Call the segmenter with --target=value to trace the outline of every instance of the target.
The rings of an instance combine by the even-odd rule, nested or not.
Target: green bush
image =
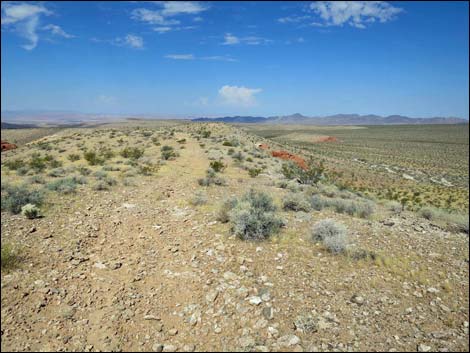
[[[89,164],[90,165],[94,166],[95,165],[100,165],[104,164],[105,159],[101,157],[94,151],[86,151],[84,154],[84,158]]]
[[[317,167],[311,160],[306,170],[303,169],[294,162],[287,162],[282,165],[282,173],[286,178],[291,180],[296,179],[300,184],[315,185],[320,181],[324,179],[324,167],[322,161]]]
[[[206,194],[201,192],[196,192],[194,196],[190,201],[190,204],[194,206],[197,206],[202,205],[207,203],[208,199]]]
[[[15,214],[20,213],[23,206],[30,203],[37,205],[41,205],[43,201],[44,197],[43,193],[37,190],[30,189],[25,185],[16,186],[6,185],[2,185],[1,208],[3,210],[7,210]]]
[[[4,162],[4,166],[11,170],[17,170],[26,166],[24,161],[19,159],[14,159],[16,160],[8,160]]]
[[[67,158],[72,162],[76,161],[80,159],[80,155],[78,154],[69,154]]]
[[[261,172],[262,170],[258,168],[250,168],[249,167],[248,172],[250,176],[250,177],[254,178],[258,176]]]
[[[164,160],[169,160],[177,157],[177,153],[175,152],[173,147],[167,145],[163,145],[161,149],[161,158]]]
[[[234,234],[241,239],[246,240],[263,240],[278,232],[283,223],[283,221],[275,215],[276,208],[271,197],[265,193],[251,190],[246,194],[237,202],[235,207],[230,211],[229,216],[232,225],[231,229]]]
[[[211,168],[216,172],[222,172],[226,167],[223,162],[219,161],[213,161],[211,162],[210,163],[210,168]]]
[[[131,159],[136,160],[142,157],[144,153],[144,149],[140,149],[136,147],[125,147],[120,153],[120,154],[122,157]]]
[[[12,269],[13,268],[17,266],[19,260],[19,256],[17,250],[16,252],[10,244],[1,243],[1,269],[6,270]]]

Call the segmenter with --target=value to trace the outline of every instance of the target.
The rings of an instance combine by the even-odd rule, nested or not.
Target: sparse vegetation
[[[294,194],[290,193],[285,196],[283,200],[283,206],[282,206],[284,210],[301,211],[307,212],[311,210],[311,206],[304,195],[300,194]]]
[[[28,203],[21,208],[21,214],[25,216],[26,218],[30,219],[34,219],[39,217],[39,213],[40,211],[38,207],[36,205]]]
[[[230,211],[229,216],[232,226],[232,232],[241,239],[246,240],[263,240],[278,232],[283,222],[275,213],[277,209],[273,202],[272,198],[264,192],[256,191],[252,189],[237,202],[234,208]]]
[[[17,214],[21,212],[21,208],[26,205],[29,204],[41,205],[43,201],[44,197],[43,193],[39,190],[31,189],[25,185],[14,186],[10,185],[3,186],[2,183],[1,209],[10,211],[14,214]]]
[[[311,238],[314,241],[318,242],[322,242],[325,247],[331,252],[336,254],[345,252],[348,246],[347,231],[345,227],[342,224],[338,223],[331,219],[325,219],[315,224],[312,229]]]

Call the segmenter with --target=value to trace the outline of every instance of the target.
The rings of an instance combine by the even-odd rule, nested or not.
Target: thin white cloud
[[[18,3],[2,2],[1,11],[1,23],[2,27],[11,27],[19,35],[30,42],[21,46],[27,50],[31,50],[35,48],[39,40],[39,37],[37,33],[40,16],[45,15],[47,16],[52,14],[52,12],[40,4]]]
[[[233,62],[237,61],[236,59],[226,56],[206,56],[198,57],[193,54],[167,54],[169,55],[165,55],[165,58],[176,60],[194,60],[215,61],[220,61]]]
[[[223,45],[234,45],[241,44],[252,45],[256,45],[267,44],[272,42],[274,41],[264,38],[255,36],[239,37],[235,36],[230,33],[226,33],[224,37],[224,42],[220,43]]]
[[[236,62],[237,60],[233,58],[225,56],[205,56],[200,58],[201,60],[216,61],[223,61],[232,62]]]
[[[262,91],[262,89],[256,88],[249,88],[242,86],[233,86],[225,85],[219,89],[218,94],[223,104],[238,106],[247,107],[253,106],[257,104],[255,95]]]
[[[134,9],[131,13],[131,18],[138,21],[146,23],[150,25],[159,25],[154,30],[160,33],[165,33],[171,30],[190,29],[195,27],[189,26],[175,28],[171,26],[176,26],[180,25],[181,21],[173,17],[188,15],[196,15],[210,8],[205,3],[194,1],[147,1],[159,7],[157,9],[139,8]],[[202,17],[193,17],[194,22],[202,21]]]
[[[151,10],[143,8],[136,8],[131,13],[131,17],[132,19],[148,23],[148,24],[164,26],[176,25],[180,23],[180,21],[171,19],[169,20],[162,15],[160,11]]]
[[[240,43],[240,42],[239,38],[229,33],[226,33],[224,37],[224,42],[221,44],[226,45],[232,45]]]
[[[208,9],[206,5],[200,2],[194,1],[164,1],[159,3],[163,6],[162,14],[165,16],[174,16],[182,14],[197,14],[204,11]]]
[[[168,32],[172,30],[172,27],[157,27],[153,28],[153,30],[159,33],[164,33]]]
[[[120,45],[130,47],[130,48],[141,49],[144,47],[144,42],[142,37],[130,34],[129,34],[122,38],[116,38],[115,43],[116,41],[116,45]]]
[[[310,4],[310,9],[322,20],[313,22],[312,25],[317,26],[342,26],[345,24],[361,29],[366,28],[366,24],[377,22],[384,23],[394,19],[403,9],[393,6],[387,2],[383,1],[318,1]]]
[[[91,41],[95,43],[105,43],[121,47],[128,47],[134,49],[143,49],[144,47],[144,41],[142,37],[131,34],[128,34],[124,37],[119,37],[109,40],[111,39],[101,39],[94,37],[90,38],[90,42]]]
[[[49,24],[41,28],[44,30],[49,30],[52,34],[63,37],[68,39],[73,38],[76,36],[66,33],[60,26],[52,24]]]
[[[165,58],[167,58],[177,60],[194,60],[195,58],[193,54],[170,54],[165,56]]]
[[[307,15],[303,16],[289,16],[281,18],[280,17],[277,21],[284,24],[289,23],[297,23],[302,22],[305,20],[309,19],[311,16]]]

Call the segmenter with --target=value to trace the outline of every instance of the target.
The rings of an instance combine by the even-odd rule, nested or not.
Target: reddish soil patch
[[[325,136],[320,138],[315,142],[338,142],[338,139],[336,137],[332,136]]]
[[[285,160],[290,160],[294,162],[301,168],[305,170],[308,168],[304,159],[296,155],[290,153],[286,151],[272,151],[272,156],[275,157]]]
[[[1,144],[1,150],[2,152],[5,151],[17,148],[18,147],[14,144],[11,144],[6,141],[3,141],[2,139]]]

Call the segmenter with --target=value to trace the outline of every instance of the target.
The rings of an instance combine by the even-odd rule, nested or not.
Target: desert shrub
[[[24,166],[22,167],[17,169],[16,171],[17,175],[23,176],[27,174],[29,170],[30,169],[26,166]]]
[[[121,150],[120,154],[122,157],[131,159],[136,160],[143,156],[144,153],[144,149],[140,149],[136,147],[127,147],[122,150]]]
[[[8,160],[4,162],[4,166],[11,170],[17,170],[26,166],[24,161],[19,159],[14,159],[16,160]]]
[[[161,158],[164,160],[169,160],[177,157],[177,155],[173,147],[167,145],[163,145],[161,149]]]
[[[232,158],[237,161],[240,162],[244,160],[244,155],[239,151],[236,152],[232,154]]]
[[[394,214],[398,214],[402,212],[403,210],[403,205],[400,203],[396,201],[388,201],[386,205],[387,209],[394,213]]]
[[[449,230],[454,232],[458,232],[469,233],[469,221],[468,214],[466,215],[457,213],[453,213],[445,210],[427,206],[420,209],[419,214],[422,217],[429,220],[434,221],[443,225]]]
[[[17,266],[19,259],[18,251],[15,251],[11,245],[12,244],[2,243],[1,246],[1,257],[0,255],[1,263],[1,269],[6,270],[11,269]]]
[[[214,161],[210,162],[210,168],[216,172],[221,172],[226,168],[225,164],[221,161]]]
[[[250,177],[254,178],[258,176],[261,173],[262,169],[256,168],[250,168],[249,167],[248,172],[250,176]]]
[[[38,207],[36,205],[28,203],[21,208],[21,214],[25,216],[26,218],[30,219],[34,219],[39,217],[39,213],[40,211]]]
[[[194,196],[190,200],[190,204],[194,206],[197,206],[202,205],[207,203],[208,199],[206,194],[201,192],[196,192]]]
[[[238,201],[235,197],[225,199],[221,206],[217,214],[217,215],[216,219],[221,222],[223,223],[227,223],[230,219],[229,214],[231,210],[235,207]]]
[[[289,161],[289,162],[283,164],[281,171],[284,176],[288,179],[296,179],[299,183],[304,184],[313,185],[324,179],[324,167],[322,162],[317,166],[311,161],[309,162],[306,170],[303,169],[294,162]]]
[[[76,180],[70,177],[66,177],[68,178],[63,178],[49,183],[47,184],[47,188],[52,191],[55,191],[62,194],[70,194],[75,192],[76,190],[77,185]]]
[[[157,169],[157,166],[149,164],[140,164],[142,165],[138,165],[137,170],[138,173],[142,175],[148,176],[153,174]]]
[[[71,179],[77,184],[83,185],[88,183],[87,179],[83,176],[79,175],[74,175],[76,176],[72,176]]]
[[[42,176],[38,175],[34,175],[28,178],[29,183],[34,184],[44,184],[45,182],[44,178]]]
[[[278,181],[276,184],[277,187],[279,188],[286,189],[288,186],[288,182],[285,180],[280,180],[282,181]]]
[[[38,153],[33,153],[29,162],[29,166],[35,171],[38,172],[42,172],[47,167],[46,162],[47,161],[46,157],[42,158]]]
[[[44,197],[43,193],[37,190],[30,189],[25,185],[16,186],[6,185],[2,185],[1,206],[1,210],[7,210],[14,214],[20,213],[23,206],[30,203],[37,205],[41,205]]]
[[[232,148],[230,148],[227,152],[228,155],[231,155],[236,151]]]
[[[104,158],[100,157],[95,151],[86,151],[84,154],[84,158],[89,164],[90,165],[94,166],[95,165],[100,165],[104,164]]]
[[[70,154],[66,157],[72,162],[76,161],[80,159],[80,155],[78,154]]]
[[[303,194],[288,194],[284,197],[283,201],[282,206],[284,210],[301,211],[307,212],[311,210],[311,206]]]
[[[356,211],[355,213],[358,217],[363,218],[367,218],[371,216],[375,211],[375,203],[369,200],[365,200],[357,203]]]
[[[90,175],[92,171],[88,168],[83,166],[80,166],[78,169],[79,173],[84,176]]]
[[[250,157],[249,157],[245,159],[247,160],[245,161],[249,162],[253,162],[253,159]]]
[[[101,168],[105,171],[120,171],[120,168],[118,166],[110,165],[105,165]]]
[[[342,224],[338,223],[331,219],[325,219],[315,224],[312,229],[311,236],[311,240],[318,242],[322,242],[325,247],[332,253],[342,253],[346,251],[348,245],[347,230]]]
[[[433,207],[424,207],[419,210],[419,215],[424,218],[428,220],[434,220],[434,219],[438,218],[439,212],[439,210]]]
[[[123,179],[122,182],[124,186],[134,186],[136,185],[133,179],[129,177],[127,177]]]
[[[206,173],[206,177],[198,179],[198,184],[201,186],[209,186],[213,184],[216,185],[221,186],[226,184],[225,180],[222,178],[217,176],[216,172],[211,168],[209,168]]]
[[[314,210],[321,211],[325,206],[326,208],[326,203],[324,199],[324,198],[319,195],[313,195],[310,201],[311,205],[311,206]]]
[[[241,239],[246,240],[262,240],[267,238],[279,231],[280,227],[283,225],[283,221],[275,215],[276,208],[271,197],[267,193],[251,190],[241,198],[229,213],[229,217],[232,224],[232,232]]]
[[[109,190],[109,186],[106,182],[102,181],[100,181],[93,185],[93,190],[100,191]]]
[[[186,143],[186,139],[184,138],[176,141],[178,142],[176,143],[185,144]]]
[[[61,177],[65,175],[65,170],[62,168],[54,168],[56,169],[52,169],[48,174],[48,176],[55,177]]]
[[[233,147],[233,144],[229,141],[224,141],[222,145],[225,146]]]

